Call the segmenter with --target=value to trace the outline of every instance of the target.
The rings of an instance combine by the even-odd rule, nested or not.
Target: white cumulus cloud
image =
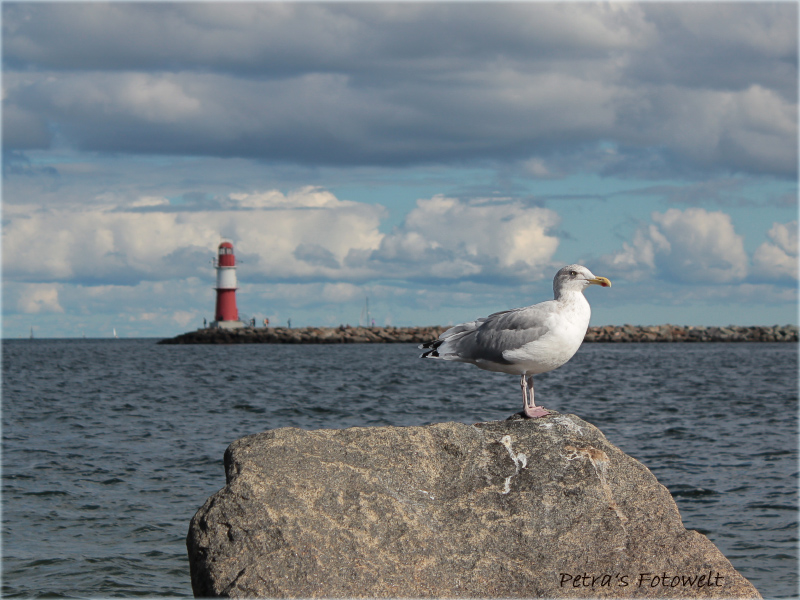
[[[741,281],[748,275],[748,260],[741,235],[736,234],[730,215],[719,211],[710,212],[700,208],[691,208],[684,210],[670,209],[663,213],[652,213],[653,223],[643,226],[636,231],[632,242],[623,244],[622,251],[602,258],[610,271],[628,279],[638,279],[649,276],[667,277],[680,282],[721,284]]]
[[[17,308],[20,312],[28,314],[49,313],[65,313],[59,301],[59,290],[57,285],[43,284],[29,284],[22,286],[18,292],[17,303]]]
[[[387,235],[371,258],[373,262],[384,263],[411,278],[439,278],[451,280],[465,278],[538,279],[552,266],[552,259],[560,241],[550,230],[560,222],[559,215],[550,209],[527,206],[518,201],[465,201],[438,195],[428,199],[419,199],[415,208],[407,215],[403,225]]]
[[[3,230],[3,267],[5,280],[30,283],[59,282],[88,286],[123,285],[208,277],[211,270],[210,260],[221,239],[233,240],[242,282],[280,282],[322,281],[356,285],[370,280],[489,280],[503,282],[532,281],[550,274],[559,240],[550,230],[559,224],[559,216],[550,209],[528,206],[517,200],[466,201],[440,196],[419,200],[402,225],[385,235],[379,227],[389,213],[380,205],[336,199],[335,195],[321,188],[305,187],[286,194],[276,190],[229,194],[212,206],[172,206],[166,198],[144,196],[124,207],[111,205],[76,208],[7,206]]]
[[[80,210],[39,207],[20,211],[10,206],[3,227],[3,266],[5,279],[30,282],[67,281],[93,285],[112,284],[134,285],[141,281],[163,281],[207,274],[210,258],[222,236],[234,241],[237,255],[242,256],[250,277],[264,279],[292,279],[359,276],[339,268],[349,253],[377,250],[383,235],[377,230],[385,211],[382,206],[337,200],[332,194],[313,188],[305,188],[287,195],[277,191],[236,195],[221,209],[174,211],[149,198],[143,198],[131,209],[91,206]]]
[[[785,224],[775,223],[767,234],[771,241],[765,242],[758,247],[753,257],[754,277],[761,279],[774,280],[787,280],[796,282],[798,278],[798,223],[796,220]]]

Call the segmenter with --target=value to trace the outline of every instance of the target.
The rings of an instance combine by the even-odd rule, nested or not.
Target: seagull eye
[[[570,273],[568,274],[573,277],[577,276],[577,272],[573,270],[573,271],[568,272]]]

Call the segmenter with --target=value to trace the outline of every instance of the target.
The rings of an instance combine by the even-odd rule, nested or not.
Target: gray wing
[[[502,356],[504,351],[516,349],[545,335],[550,330],[545,320],[549,313],[543,305],[534,306],[499,312],[473,322],[460,325],[450,329],[442,335],[443,342],[439,350],[439,354],[454,354],[463,360],[472,361],[488,361],[500,364],[512,364]]]

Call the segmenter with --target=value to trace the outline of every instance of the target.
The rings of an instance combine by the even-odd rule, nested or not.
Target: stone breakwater
[[[363,327],[245,328],[230,330],[207,328],[185,333],[173,338],[161,340],[159,344],[221,344],[256,343],[422,343],[436,338],[449,327],[443,326],[391,327]],[[776,326],[729,326],[725,327],[679,326],[666,324],[655,326],[637,326],[631,325],[590,327],[584,342],[638,343],[686,342],[798,342],[798,327],[794,325]]]
[[[667,324],[655,326],[634,326],[630,325],[589,327],[584,342],[753,342],[798,342],[798,327],[793,325],[777,326],[735,326],[717,327],[695,326],[679,326]]]

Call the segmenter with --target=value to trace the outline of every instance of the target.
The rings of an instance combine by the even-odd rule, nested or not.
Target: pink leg
[[[523,407],[527,409],[528,397],[527,391],[528,387],[528,384],[526,380],[526,376],[523,374],[521,377],[520,384],[522,389],[523,401]]]
[[[545,408],[536,406],[534,400],[533,375],[526,378],[524,374],[521,379],[521,385],[523,390],[524,410],[525,416],[529,418],[537,418],[546,416],[552,413]]]

